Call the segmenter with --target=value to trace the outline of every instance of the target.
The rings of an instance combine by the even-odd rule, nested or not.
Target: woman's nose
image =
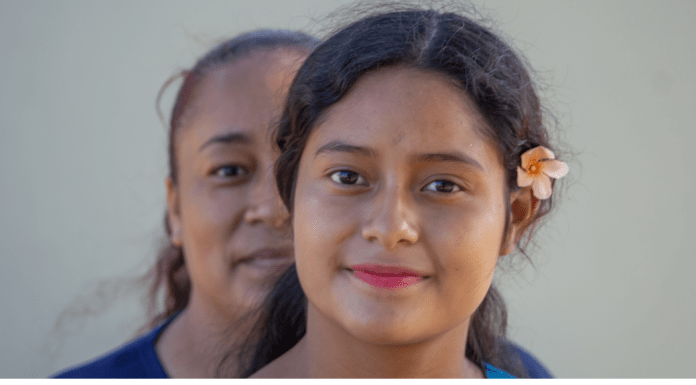
[[[245,221],[250,224],[255,224],[262,223],[275,228],[285,225],[289,217],[289,214],[277,190],[273,169],[272,165],[255,181],[248,198],[249,200],[244,216]]]

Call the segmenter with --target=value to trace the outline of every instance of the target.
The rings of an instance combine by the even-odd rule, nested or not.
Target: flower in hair
[[[549,198],[552,193],[552,187],[550,178],[558,179],[566,175],[569,169],[565,163],[555,159],[555,155],[548,149],[542,146],[538,146],[525,152],[521,156],[521,163],[522,167],[518,167],[517,178],[517,183],[519,187],[533,186],[532,187],[534,197],[541,200]]]

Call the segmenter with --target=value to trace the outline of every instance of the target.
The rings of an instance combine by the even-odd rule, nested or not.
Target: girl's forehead
[[[440,149],[462,150],[476,148],[485,152],[492,151],[482,129],[483,120],[465,91],[444,75],[429,71],[402,66],[372,71],[359,78],[351,89],[340,101],[329,108],[310,136],[322,142],[347,141],[373,147],[383,143],[385,151],[398,148],[402,151],[431,152]]]
[[[446,113],[446,117],[457,115],[460,119],[480,123],[484,121],[471,99],[463,88],[458,86],[455,80],[445,75],[432,71],[403,66],[397,66],[370,71],[358,78],[349,91],[336,103],[328,108],[322,121],[331,120],[332,115],[353,115],[358,110],[361,115],[354,115],[355,120],[377,120],[394,119],[396,115],[420,121],[426,119],[437,120],[439,115],[432,112]]]

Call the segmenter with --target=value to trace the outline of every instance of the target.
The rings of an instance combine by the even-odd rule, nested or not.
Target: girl
[[[318,42],[314,38],[298,32],[263,30],[242,35],[221,44],[200,59],[192,69],[182,73],[183,80],[171,116],[169,134],[169,175],[166,179],[167,203],[165,225],[169,241],[151,272],[154,280],[150,296],[154,301],[162,285],[166,283],[165,310],[152,318],[152,331],[94,361],[62,373],[57,377],[98,377],[102,378],[145,377],[213,377],[223,353],[250,330],[250,322],[244,316],[267,292],[273,279],[292,262],[293,251],[286,227],[288,215],[280,200],[274,183],[272,167],[279,154],[270,141],[268,126],[278,117],[287,90],[297,68]]]
[[[308,57],[292,84],[276,138],[281,154],[276,164],[276,179],[281,197],[291,213],[296,261],[268,297],[264,322],[258,325],[263,337],[254,341],[245,374],[262,377],[508,377],[501,367],[521,376],[500,344],[505,333],[505,305],[491,283],[498,259],[520,247],[520,242],[552,207],[553,181],[567,173],[567,166],[554,158],[539,100],[522,58],[488,29],[459,14],[428,9],[410,8],[375,13],[351,24],[332,35]]]

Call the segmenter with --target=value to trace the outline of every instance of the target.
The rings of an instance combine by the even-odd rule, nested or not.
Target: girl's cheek
[[[339,195],[332,191],[323,184],[318,182],[305,190],[306,197],[303,201],[303,206],[307,216],[313,218],[312,225],[315,231],[325,233],[344,226],[347,222],[360,214],[361,208],[360,200],[353,196]]]

